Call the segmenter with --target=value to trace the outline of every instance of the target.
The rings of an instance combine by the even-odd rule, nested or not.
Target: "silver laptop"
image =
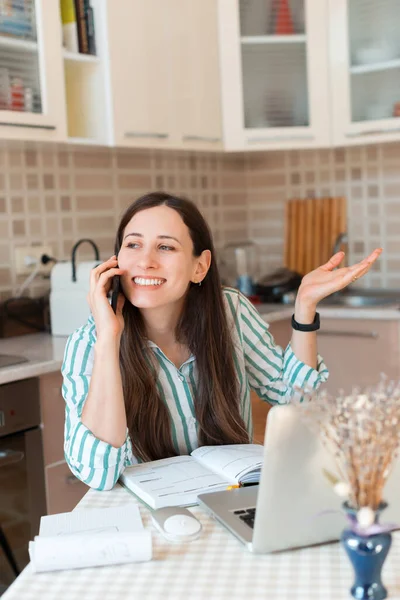
[[[199,503],[244,543],[252,553],[268,553],[329,542],[338,540],[346,522],[341,506],[343,500],[334,493],[331,485],[323,474],[323,468],[337,475],[333,459],[320,441],[299,418],[298,412],[292,405],[274,406],[268,413],[266,434],[264,444],[264,457],[260,485],[225,491],[198,495]],[[384,497],[390,504],[382,515],[382,522],[400,523],[400,464],[398,460],[387,484]],[[336,511],[331,513],[323,511]]]

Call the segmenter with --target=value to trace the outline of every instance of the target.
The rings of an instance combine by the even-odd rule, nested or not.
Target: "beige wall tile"
[[[116,161],[117,167],[123,169],[150,169],[152,165],[152,160],[150,154],[137,154],[132,152],[128,154],[121,153],[117,154]]]
[[[111,151],[98,151],[88,153],[78,152],[73,155],[73,163],[75,167],[81,168],[104,169],[110,169],[112,165],[112,158]]]
[[[133,189],[151,190],[152,181],[151,180],[151,176],[147,174],[120,174],[118,178],[118,186],[123,189]]]
[[[103,233],[110,232],[113,236],[115,233],[115,228],[112,215],[108,216],[102,216],[80,217],[77,218],[77,231],[79,235],[93,235],[97,233]]]
[[[0,263],[4,263],[9,264],[10,260],[10,248],[8,244],[0,244]]]
[[[42,212],[41,211],[41,201],[39,197],[35,196],[28,196],[27,199],[27,210],[29,214]]]
[[[79,196],[79,194],[76,198],[76,209],[79,211],[88,211],[105,210],[112,209],[114,204],[113,197],[109,195],[105,196],[100,195],[90,196]]]
[[[112,188],[113,180],[112,175],[107,173],[95,173],[91,174],[81,174],[75,175],[74,182],[76,190],[106,190]]]
[[[1,286],[5,286],[11,284],[11,272],[9,268],[0,268],[0,284]]]

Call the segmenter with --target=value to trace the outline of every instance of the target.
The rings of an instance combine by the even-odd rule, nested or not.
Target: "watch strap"
[[[291,325],[292,323],[292,328],[297,331],[308,332],[316,331],[316,330],[320,329],[320,316],[318,312],[316,312],[315,317],[313,322],[309,324],[302,324],[297,322],[294,317],[293,313],[292,318]]]

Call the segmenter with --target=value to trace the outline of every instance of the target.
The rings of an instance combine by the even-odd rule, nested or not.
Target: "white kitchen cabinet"
[[[329,0],[330,52],[330,66],[332,101],[333,145],[344,145],[378,143],[400,139],[400,93],[399,89],[400,75],[400,41],[398,33],[400,23],[399,0]],[[397,106],[397,117],[394,116]]]
[[[25,0],[24,3],[2,3],[0,14],[0,138],[11,139],[54,141],[66,140],[66,122],[64,92],[63,65],[61,39],[61,26],[58,1],[38,0]]]
[[[324,317],[321,321],[321,328],[317,333],[318,347],[318,352],[322,355],[330,373],[328,380],[325,386],[329,392],[335,393],[341,388],[350,392],[353,386],[366,386],[378,383],[382,372],[392,379],[400,378],[400,356],[399,321],[372,320],[362,319],[337,319]]]
[[[197,149],[222,149],[222,125],[221,121],[217,29],[217,13],[215,0],[168,0],[164,2],[157,0],[121,0],[108,6],[107,21],[108,25],[110,68],[110,81],[112,97],[113,139],[116,146]]]
[[[301,0],[289,2],[290,20],[284,18],[285,1],[263,0],[219,0],[219,31],[224,148],[228,150],[249,150],[322,147],[330,145],[329,106],[329,68],[327,34],[327,0]],[[275,10],[278,5],[280,12],[278,16]],[[284,34],[285,30],[292,32]]]
[[[173,130],[174,121],[172,108],[171,61],[171,29],[172,17],[169,11],[170,2],[161,2],[157,0],[119,0],[118,2],[108,3],[107,20],[108,25],[110,77],[113,111],[113,134],[114,144],[118,146],[169,148],[177,143],[177,132]]]

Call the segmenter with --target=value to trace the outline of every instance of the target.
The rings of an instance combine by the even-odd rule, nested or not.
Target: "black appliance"
[[[289,292],[296,291],[299,287],[302,279],[302,275],[285,267],[282,267],[264,276],[255,284],[254,291],[255,295],[260,298],[261,302],[270,303],[282,303],[284,295]]]
[[[39,382],[38,377],[0,385],[0,595],[11,584],[15,577],[29,562],[28,543],[38,534],[41,516],[46,515],[46,505],[43,456],[40,423]]]

